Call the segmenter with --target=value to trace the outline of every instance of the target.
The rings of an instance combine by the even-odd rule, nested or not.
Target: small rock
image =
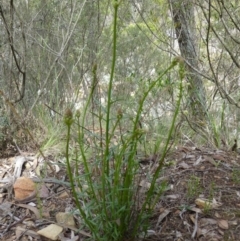
[[[69,197],[69,196],[68,192],[65,191],[58,196],[60,199],[64,199]]]
[[[15,198],[18,200],[23,200],[32,195],[35,190],[35,183],[30,179],[26,177],[21,177],[17,179],[13,186],[15,195]]]
[[[51,240],[56,240],[58,239],[58,235],[63,231],[63,228],[55,224],[52,224],[38,231],[37,233]]]
[[[72,214],[70,213],[60,212],[56,214],[56,219],[58,224],[60,224],[62,226],[72,228],[76,228],[74,218]]]

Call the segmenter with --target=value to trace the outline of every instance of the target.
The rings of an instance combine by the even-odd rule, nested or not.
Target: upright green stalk
[[[116,0],[115,1],[113,5],[114,7],[114,14],[113,33],[113,45],[112,58],[112,62],[110,78],[108,89],[107,111],[106,122],[106,134],[105,132],[106,138],[106,143],[105,156],[105,160],[109,155],[109,142],[110,144],[109,132],[110,116],[112,101],[111,103],[112,90],[114,74],[116,61],[116,57],[117,41],[117,16],[119,4],[120,3]],[[109,173],[109,165],[107,165],[107,176]]]
[[[136,132],[138,123],[139,123],[141,112],[142,114],[143,105],[146,99],[150,92],[155,86],[162,78],[167,73],[177,65],[178,61],[178,59],[175,59],[167,69],[154,81],[153,81],[148,90],[144,93],[143,98],[142,98],[140,103],[139,106],[137,113],[137,115],[134,122],[133,132]]]
[[[65,114],[64,119],[64,121],[67,126],[67,131],[66,150],[66,158],[67,170],[68,176],[70,180],[71,190],[72,190],[75,203],[83,218],[87,225],[93,233],[96,238],[97,236],[96,229],[93,224],[93,223],[90,222],[80,204],[76,190],[74,184],[74,180],[73,175],[71,169],[70,161],[69,156],[69,147],[70,135],[71,127],[73,123],[73,115],[71,111],[71,110],[68,109]]]
[[[152,198],[157,178],[159,177],[159,174],[162,169],[164,162],[165,157],[167,153],[168,148],[174,128],[177,116],[179,112],[181,102],[182,98],[182,92],[183,88],[182,83],[185,73],[184,62],[180,59],[176,58],[178,59],[175,59],[167,70],[169,70],[175,66],[177,64],[179,64],[179,75],[180,79],[179,90],[179,94],[177,103],[170,129],[168,133],[167,141],[166,141],[161,159],[159,161],[158,166],[154,174],[152,179],[150,189],[149,187],[148,193],[141,210],[139,215],[134,229],[134,233],[137,232],[137,228],[139,227],[139,220],[140,222],[142,216],[146,209],[147,205],[151,205],[147,208],[153,209],[159,199],[159,196],[161,195],[161,191],[158,195],[156,195],[153,201]],[[166,72],[167,71],[163,72],[166,73]]]
[[[113,35],[113,45],[112,58],[112,62],[110,78],[108,88],[107,112],[106,119],[106,129],[105,133],[106,139],[106,143],[104,156],[102,162],[102,186],[103,202],[103,206],[106,214],[107,214],[106,201],[106,182],[108,182],[108,178],[107,180],[106,177],[109,177],[109,151],[110,137],[109,133],[110,127],[110,116],[112,101],[111,99],[112,95],[112,90],[114,74],[116,61],[116,57],[117,39],[117,18],[118,8],[120,3],[116,0],[115,1],[113,5],[114,9]]]

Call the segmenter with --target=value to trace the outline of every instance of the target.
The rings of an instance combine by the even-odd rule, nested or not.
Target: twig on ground
[[[191,238],[194,238],[197,232],[198,226],[198,212],[196,212],[195,217],[194,226],[195,224],[194,228]]]

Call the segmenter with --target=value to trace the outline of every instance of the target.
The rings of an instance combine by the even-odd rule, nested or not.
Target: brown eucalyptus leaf
[[[228,229],[229,227],[227,220],[224,220],[222,219],[218,221],[218,226],[223,229]]]

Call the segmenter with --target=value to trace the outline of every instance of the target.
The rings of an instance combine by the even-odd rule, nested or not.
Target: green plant
[[[204,207],[203,206],[203,211],[206,215],[207,214],[212,210],[212,203],[214,199],[215,185],[216,184],[212,181],[210,184],[208,192],[209,192],[208,195],[208,200],[210,201],[206,201]]]
[[[40,149],[44,155],[49,156],[47,155],[52,155],[54,156],[63,154],[65,151],[65,135],[64,131],[65,127],[63,123],[62,122],[62,116],[60,121],[58,115],[57,115],[53,118],[50,114],[48,110],[45,106],[37,106],[34,110],[34,117],[37,121],[37,122],[33,128],[34,136],[36,140],[37,143],[40,143]]]
[[[212,181],[210,185],[209,192],[209,198],[211,201],[214,197],[215,187],[215,183]]]
[[[195,176],[191,176],[189,179],[188,183],[187,184],[187,196],[190,198],[196,197],[198,195],[202,192],[202,189],[200,183],[200,178],[199,178]]]
[[[205,215],[210,213],[208,212],[213,209],[212,208],[211,202],[208,202],[204,205],[203,210],[203,211]]]
[[[6,116],[4,116],[1,112],[0,115],[0,149],[2,149],[6,148],[6,144],[7,134],[9,131],[10,127],[8,122],[9,122]]]
[[[240,170],[239,169],[235,169],[235,167],[232,172],[232,179],[234,183],[239,184],[240,182]]]
[[[184,69],[183,62],[176,58],[167,69],[154,81],[144,90],[143,96],[140,100],[136,114],[132,120],[131,130],[124,135],[122,132],[122,125],[124,117],[124,112],[119,108],[114,115],[113,109],[112,88],[116,58],[117,22],[117,14],[119,3],[115,2],[114,7],[113,42],[113,53],[110,79],[108,87],[108,99],[104,115],[100,112],[96,115],[100,129],[99,144],[98,146],[95,141],[90,148],[94,154],[94,160],[91,164],[86,155],[85,132],[86,130],[85,125],[87,113],[94,90],[93,88],[82,114],[78,111],[74,117],[71,110],[66,111],[64,119],[67,129],[66,158],[67,170],[71,185],[74,200],[82,218],[85,224],[92,234],[94,240],[124,240],[126,237],[132,239],[136,238],[139,232],[146,232],[148,225],[149,218],[160,196],[164,191],[166,187],[165,181],[156,187],[156,181],[164,164],[164,159],[166,155],[179,111],[182,95],[182,80],[184,76]],[[141,194],[139,183],[141,180],[140,169],[136,154],[140,139],[145,132],[138,126],[144,103],[149,94],[166,73],[176,66],[179,63],[179,73],[180,77],[179,86],[179,94],[172,122],[165,142],[163,146],[163,151],[156,170],[151,178],[151,184],[146,194]],[[77,126],[78,144],[79,150],[77,150],[73,159],[69,151],[70,147],[71,129]],[[118,144],[113,146],[112,142],[115,134],[120,135]],[[83,167],[84,173],[82,176],[78,172],[80,165]],[[74,160],[77,174],[74,177],[73,166]],[[75,185],[76,183],[80,191],[77,191]],[[143,202],[139,201],[143,198]]]
[[[215,120],[213,120],[217,117],[213,117],[209,115],[208,118],[209,121],[209,125],[212,131],[211,132],[213,140],[214,143],[216,147],[219,147],[220,143],[220,134],[219,125],[218,127]]]

